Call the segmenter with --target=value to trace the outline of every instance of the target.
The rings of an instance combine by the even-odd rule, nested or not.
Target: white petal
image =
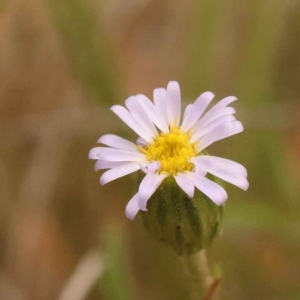
[[[153,90],[153,98],[156,109],[164,119],[167,124],[167,117],[166,98],[166,89],[162,88],[158,88]]]
[[[139,198],[138,200],[139,206],[142,210],[146,210],[147,202],[157,189],[161,183],[167,176],[167,174],[158,174],[148,173],[143,179],[139,187]]]
[[[126,162],[114,162],[102,160],[97,160],[97,162],[95,164],[95,171],[101,170],[104,169],[108,169],[112,168],[126,164],[128,163]]]
[[[169,124],[174,126],[178,126],[180,122],[181,108],[181,101],[180,88],[178,83],[174,81],[170,81],[167,87],[167,110],[168,122]]]
[[[125,102],[125,104],[133,117],[135,120],[143,129],[145,131],[154,138],[158,135],[158,133],[155,127],[148,117],[140,103],[139,98],[138,96],[130,96]]]
[[[198,161],[199,160],[209,160],[213,161],[219,165],[222,165],[222,167],[240,175],[246,178],[247,178],[247,172],[246,168],[242,165],[238,163],[231,160],[214,156],[206,155],[200,155],[200,156],[192,158],[192,160]]]
[[[194,185],[204,194],[214,202],[215,204],[220,205],[224,203],[227,200],[228,196],[226,192],[221,186],[210,180],[198,174],[192,172],[188,172],[192,180]]]
[[[97,147],[98,151],[97,155],[98,159],[109,161],[119,161],[119,162],[124,161],[128,161],[135,162],[133,161],[139,162],[146,161],[147,159],[145,155],[141,153],[138,153],[130,151],[117,149],[105,147]]]
[[[169,131],[168,125],[163,115],[161,115],[160,111],[156,109],[156,106],[152,103],[150,99],[143,95],[138,95],[136,96],[140,104],[143,108],[145,113],[148,117],[161,131],[165,132],[165,133]]]
[[[108,134],[103,136],[98,140],[98,143],[101,143],[108,146],[119,149],[137,152],[141,153],[140,152],[140,150],[138,148],[138,146],[131,142],[118,136],[112,134]]]
[[[204,126],[196,131],[195,131],[191,137],[190,142],[193,143],[209,132],[220,124],[225,123],[236,120],[236,118],[232,115],[224,115],[208,123]]]
[[[125,123],[135,132],[141,137],[149,143],[151,143],[153,139],[152,138],[148,133],[144,131],[134,119],[133,117],[127,109],[119,105],[114,105],[116,106],[111,107],[111,110]]]
[[[188,175],[188,174],[179,173],[175,176],[174,174],[174,177],[177,183],[182,190],[191,198],[193,198],[195,189],[194,185],[191,179]]]
[[[128,203],[125,209],[125,214],[127,218],[133,220],[140,209],[138,203],[138,193],[134,195]]]
[[[234,172],[234,168],[229,168],[230,164],[226,167],[222,164],[220,164],[213,160],[205,159],[205,155],[203,155],[192,159],[191,160],[193,163],[198,165],[203,168],[208,172],[240,188],[244,190],[247,190],[249,186],[247,179],[243,176],[239,174]]]
[[[238,121],[233,121],[235,122],[230,122],[223,124],[221,124],[215,128],[207,134],[200,139],[196,146],[196,151],[197,149],[198,153],[203,150],[210,145],[215,142],[228,137],[239,133],[243,131],[244,129],[242,123]]]
[[[115,167],[105,172],[104,172],[100,178],[100,183],[101,185],[105,185],[107,183],[116,179],[124,176],[134,172],[140,169],[140,167],[138,163],[131,163],[127,164]]]
[[[96,147],[92,148],[89,152],[88,158],[91,159],[99,159],[98,155],[100,152],[102,148],[103,147]]]
[[[147,146],[148,145],[148,141],[147,143],[143,138],[139,137],[136,141],[137,144],[143,146]]]
[[[182,131],[186,132],[188,130],[193,126],[194,126],[212,100],[213,100],[214,96],[214,94],[210,92],[206,92],[202,94],[201,94],[194,103],[193,105],[193,109],[189,110],[183,120],[183,122],[181,126]]]

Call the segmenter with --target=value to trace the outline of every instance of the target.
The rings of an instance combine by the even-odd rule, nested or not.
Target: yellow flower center
[[[160,172],[163,172],[171,174],[176,174],[179,172],[187,171],[191,171],[194,166],[189,160],[192,157],[196,156],[195,146],[189,142],[190,134],[181,132],[179,128],[171,128],[170,133],[161,133],[153,143],[141,149],[147,156],[150,161],[158,161],[161,163],[161,167]]]

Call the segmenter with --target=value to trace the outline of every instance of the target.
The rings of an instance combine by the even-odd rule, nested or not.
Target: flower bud
[[[223,211],[223,206],[218,206],[201,192],[196,189],[195,195],[192,199],[187,196],[176,183],[173,177],[169,176],[164,181],[153,195],[148,201],[147,206],[147,211],[140,211],[143,222],[146,228],[153,236],[169,245],[180,255],[187,255],[195,253],[200,250],[208,247],[211,243],[213,239],[219,231],[220,223]]]

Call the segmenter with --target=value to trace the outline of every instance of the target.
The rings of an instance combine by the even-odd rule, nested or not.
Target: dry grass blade
[[[59,300],[84,300],[90,289],[95,282],[101,275],[104,269],[104,265],[102,260],[100,256],[97,252],[92,252],[84,256],[67,282],[60,295]]]

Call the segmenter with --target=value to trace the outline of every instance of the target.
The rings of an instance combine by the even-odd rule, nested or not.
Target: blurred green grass
[[[120,82],[120,75],[117,71],[116,67],[118,63],[114,52],[114,48],[110,40],[106,36],[105,28],[102,28],[101,24],[98,19],[101,12],[95,10],[95,4],[80,0],[68,0],[63,2],[54,0],[49,1],[49,3],[56,25],[60,31],[63,45],[70,63],[78,80],[84,84],[89,92],[90,96],[97,100],[101,99],[102,103],[112,104],[118,97],[121,89]]]

